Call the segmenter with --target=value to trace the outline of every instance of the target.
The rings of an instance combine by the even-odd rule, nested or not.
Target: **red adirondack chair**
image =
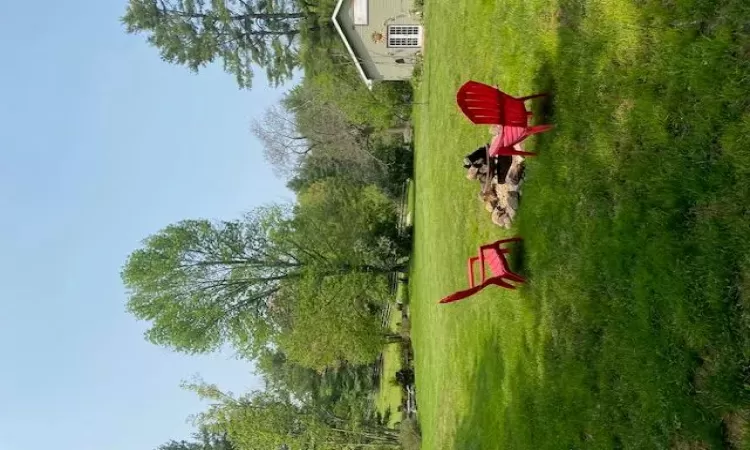
[[[507,248],[503,248],[501,244],[506,244],[512,242],[520,241],[521,237],[516,237],[508,239],[499,240],[490,244],[480,246],[478,252],[478,256],[470,257],[468,261],[468,268],[469,288],[464,290],[458,291],[442,299],[439,303],[450,303],[464,299],[482,290],[487,286],[494,285],[510,289],[517,288],[508,281],[520,283],[525,282],[525,278],[510,270],[507,260],[505,256],[511,251]],[[478,259],[480,262],[480,277],[481,281],[479,285],[475,285],[474,264]],[[489,269],[493,276],[486,279],[486,264],[489,265]]]
[[[529,118],[533,114],[525,108],[525,101],[536,98],[545,97],[547,93],[542,93],[519,98],[511,96],[494,87],[474,81],[467,81],[459,90],[457,94],[457,103],[464,114],[475,124],[498,125],[502,126],[502,131],[493,141],[488,151],[488,156],[513,155],[532,156],[536,153],[522,151],[512,148],[529,136],[535,134],[550,130],[553,125],[545,125],[529,126]]]

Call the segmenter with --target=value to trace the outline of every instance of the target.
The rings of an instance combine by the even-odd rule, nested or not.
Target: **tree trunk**
[[[240,14],[231,16],[231,20],[258,19],[262,19],[266,20],[273,19],[300,19],[306,17],[306,14],[302,12],[293,12],[291,13],[256,13]],[[165,15],[171,15],[179,17],[195,19],[204,19],[217,13],[214,12],[208,13],[190,13],[182,10],[172,9],[160,9],[159,12]]]
[[[296,19],[303,18],[307,15],[302,12],[294,12],[292,13],[253,13],[235,16],[232,18],[237,19],[251,18],[260,19]]]
[[[283,31],[272,31],[264,30],[244,32],[243,36],[285,36],[293,38],[300,34],[300,30],[294,29],[295,30]]]
[[[385,267],[364,264],[362,265],[343,265],[337,270],[328,274],[331,275],[338,275],[359,273],[382,274],[380,275],[389,274],[404,267],[402,265],[395,264],[397,265]]]
[[[389,443],[398,444],[398,438],[397,434],[388,432],[378,432],[372,433],[357,431],[334,428],[331,428],[331,430],[344,434],[358,436],[369,439],[375,442]],[[352,443],[354,445],[362,445],[364,444]]]
[[[402,343],[404,342],[404,338],[399,334],[391,333],[385,333],[384,336],[385,339],[387,344],[398,343]]]

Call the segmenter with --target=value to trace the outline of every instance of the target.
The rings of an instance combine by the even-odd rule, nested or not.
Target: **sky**
[[[261,387],[249,362],[235,360],[231,354],[188,356],[155,346],[142,339],[146,325],[125,313],[126,296],[118,274],[127,256],[144,238],[172,222],[190,218],[230,219],[258,205],[292,198],[262,158],[261,146],[249,132],[250,121],[279,99],[283,91],[270,89],[259,73],[252,91],[239,91],[232,77],[215,66],[195,75],[185,68],[164,63],[143,36],[126,35],[119,21],[127,0],[30,1],[4,2],[0,25],[0,210],[0,438],[2,450],[150,450],[170,439],[188,438],[193,430],[186,417],[205,408],[193,393],[182,390],[179,383],[197,374],[225,389],[238,392]]]

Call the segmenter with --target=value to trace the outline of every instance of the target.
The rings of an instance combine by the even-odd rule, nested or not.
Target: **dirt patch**
[[[702,394],[706,392],[709,380],[716,372],[717,363],[716,360],[716,351],[710,348],[708,348],[701,353],[699,357],[700,361],[700,365],[696,369],[693,375],[692,383],[696,394]]]
[[[750,441],[748,433],[748,418],[750,415],[749,411],[744,410],[724,415],[722,421],[725,447],[732,450],[737,450],[748,449],[748,445]]]

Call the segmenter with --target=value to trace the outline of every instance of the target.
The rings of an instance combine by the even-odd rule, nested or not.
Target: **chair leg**
[[[516,287],[501,279],[501,277],[493,277],[481,284],[471,288],[455,292],[443,298],[439,303],[443,304],[445,303],[449,303],[465,299],[477,293],[490,285],[494,285],[509,289],[516,289]]]
[[[441,299],[439,303],[443,304],[462,300],[471,296],[475,294],[485,288],[488,284],[482,284],[468,289],[457,291]]]
[[[468,261],[468,272],[469,286],[473,288],[475,285],[475,283],[474,278],[475,280],[474,271],[474,264],[478,258],[476,257],[470,257]],[[483,279],[482,282],[484,281]]]
[[[516,155],[523,156],[537,156],[537,153],[533,152],[520,151],[516,150],[502,150],[499,154],[499,155],[506,156],[512,156]]]
[[[522,241],[524,239],[520,236],[513,236],[515,237],[498,240],[492,243],[484,245],[480,247],[480,252],[482,248],[487,248],[496,247],[500,245],[500,244],[514,242]]]
[[[520,275],[514,272],[507,272],[504,276],[504,277],[516,282],[521,283],[525,283],[526,279]]]
[[[521,150],[521,143],[533,133],[529,133],[530,129],[535,127],[529,127],[522,136],[518,137],[515,141],[508,143],[499,148],[496,152],[495,156],[501,155],[506,156],[520,155],[521,156],[536,156],[536,153],[532,152],[528,152]]]
[[[537,94],[536,94],[519,98],[518,100],[525,101],[537,98],[547,97],[550,94],[546,93],[539,93]]]
[[[554,125],[536,125],[538,126],[533,126],[528,128],[527,132],[529,135],[536,134],[548,131],[554,128]]]

